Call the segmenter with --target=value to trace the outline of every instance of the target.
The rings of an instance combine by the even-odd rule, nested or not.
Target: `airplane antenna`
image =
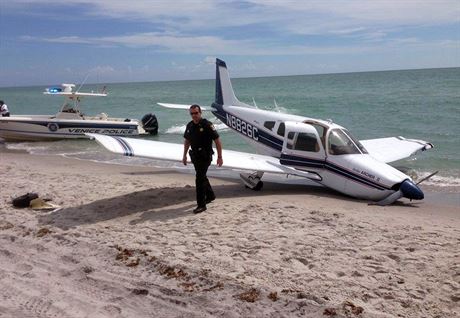
[[[79,91],[86,81],[90,73],[91,72],[88,72],[83,81],[80,85],[76,91],[77,92]]]
[[[257,108],[258,108],[255,100],[253,96],[252,98],[254,107]]]
[[[274,97],[274,102],[275,108],[278,113],[281,113],[280,109],[277,103],[275,98]]]

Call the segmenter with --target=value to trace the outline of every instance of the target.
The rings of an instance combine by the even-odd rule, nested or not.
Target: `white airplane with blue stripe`
[[[366,140],[356,140],[347,129],[330,121],[264,110],[241,102],[235,96],[226,64],[223,60],[216,59],[216,91],[215,102],[209,107],[201,107],[211,112],[230,128],[252,144],[256,149],[258,154],[254,154],[227,150],[223,151],[224,164],[221,169],[228,169],[240,171],[240,177],[246,186],[256,190],[262,189],[264,174],[292,175],[302,179],[308,184],[321,185],[353,197],[375,201],[380,205],[390,204],[403,197],[412,200],[420,200],[424,198],[423,192],[411,178],[388,164],[392,162],[412,156],[421,151],[431,149],[433,145],[425,141],[395,137]],[[110,151],[128,156],[134,156],[182,162],[183,145],[121,137],[87,134]],[[189,109],[190,105],[158,103],[163,107],[180,109]],[[217,166],[215,157],[211,165]],[[285,178],[279,177],[280,182],[285,182]]]

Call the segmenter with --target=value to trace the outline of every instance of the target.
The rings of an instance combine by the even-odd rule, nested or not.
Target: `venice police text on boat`
[[[69,128],[69,132],[72,133],[90,133],[109,134],[120,135],[122,134],[129,135],[134,133],[135,131],[132,129],[103,129],[85,128],[87,129],[79,128]]]

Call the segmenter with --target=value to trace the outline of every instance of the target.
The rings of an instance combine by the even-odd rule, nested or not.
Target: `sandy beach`
[[[194,215],[195,199],[194,176],[173,171],[131,166],[113,165],[53,156],[36,155],[0,149],[0,245],[0,317],[415,317],[460,317],[460,191],[451,192],[448,200],[427,190],[427,199],[421,202],[400,201],[393,206],[377,207],[324,189],[284,185],[268,184],[259,193],[246,189],[238,182],[214,178],[210,179],[218,198],[205,213]],[[33,191],[62,207],[54,212],[13,208],[11,198]]]

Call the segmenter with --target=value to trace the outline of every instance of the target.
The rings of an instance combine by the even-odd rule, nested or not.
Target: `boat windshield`
[[[329,154],[333,155],[356,154],[367,154],[367,152],[363,145],[356,139],[346,130],[342,129],[334,129],[329,133],[328,144],[328,150]]]
[[[66,104],[65,102],[61,109],[61,112],[74,113],[75,113],[78,111],[73,107],[74,106],[70,104],[66,102]]]

